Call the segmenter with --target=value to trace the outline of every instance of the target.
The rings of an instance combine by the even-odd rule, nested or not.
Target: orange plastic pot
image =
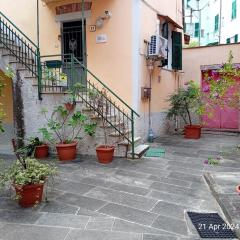
[[[65,106],[66,110],[71,111],[73,111],[74,110],[76,105],[72,103],[65,103]]]
[[[115,147],[113,146],[109,146],[101,145],[96,148],[97,157],[99,162],[99,163],[106,164],[111,163],[113,161],[114,151]]]
[[[44,184],[32,184],[28,185],[24,185],[22,186],[16,185],[14,185],[16,193],[19,199],[18,202],[20,206],[25,208],[34,206],[42,201],[43,189]]]
[[[59,160],[62,161],[67,161],[76,159],[77,149],[77,142],[73,142],[75,143],[66,144],[62,143],[56,145],[57,152]]]
[[[201,128],[203,128],[199,125],[188,125],[186,126],[185,127],[185,138],[190,139],[199,139],[201,136]]]
[[[37,146],[35,148],[35,158],[40,159],[42,159],[48,157],[49,153],[49,146],[45,144]]]

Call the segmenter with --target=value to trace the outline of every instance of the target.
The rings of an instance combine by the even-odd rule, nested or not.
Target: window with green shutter
[[[227,44],[230,44],[231,43],[231,39],[229,38],[227,38],[226,41]]]
[[[219,15],[218,13],[215,17],[214,31],[218,31],[219,29]]]
[[[236,19],[237,15],[237,4],[236,0],[233,0],[232,3],[232,15],[231,16],[232,20],[235,19]]]
[[[192,0],[187,0],[187,8],[191,7],[189,5],[189,2]]]
[[[177,70],[182,70],[182,34],[181,32],[177,32],[173,31],[172,34],[172,69]]]
[[[195,26],[194,37],[199,37],[199,26],[200,28],[199,23],[195,23]]]
[[[234,42],[237,43],[238,43],[238,35],[237,33],[234,37]]]

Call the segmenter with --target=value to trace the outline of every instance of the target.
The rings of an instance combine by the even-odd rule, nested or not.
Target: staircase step
[[[102,119],[101,116],[97,115],[90,115],[90,119],[95,120],[101,120]],[[111,119],[115,119],[116,117],[116,115],[110,114],[106,116],[108,117],[106,118]]]
[[[141,158],[141,155],[142,157],[144,153],[149,149],[149,145],[147,145],[141,144],[134,148],[134,157]],[[132,151],[129,151],[127,154],[128,157],[132,157]]]
[[[126,140],[123,141],[118,143],[118,145],[126,146],[131,145],[131,144]],[[140,141],[141,139],[141,137],[135,137],[134,139],[134,143],[136,143]]]
[[[109,134],[108,136],[111,137],[118,137],[124,135],[122,134],[126,135],[131,133],[132,131],[129,129],[124,132],[125,133],[120,134],[120,133],[116,131],[115,133],[115,131]]]
[[[120,126],[124,124],[124,122],[112,122],[112,124],[111,126],[108,122],[107,125],[105,127],[107,128],[112,128],[114,126],[115,127]],[[104,127],[103,125],[98,126],[101,128],[105,128]],[[112,127],[112,125],[113,125],[113,126]]]

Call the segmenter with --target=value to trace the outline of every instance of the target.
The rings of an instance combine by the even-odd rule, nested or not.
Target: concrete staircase
[[[118,155],[130,158],[139,158],[148,150],[149,146],[140,144],[141,138],[134,135],[134,114],[139,115],[133,110],[122,100],[84,66],[74,58],[79,67],[80,65],[84,71],[88,72],[97,84],[91,81],[87,81],[86,91],[78,95],[77,107],[90,116],[90,118],[98,122],[99,129],[98,130],[103,132],[101,120],[102,118],[107,124],[107,130],[109,139],[111,144],[116,144],[118,148],[123,148],[124,150],[120,150]],[[51,84],[44,74],[43,64],[45,67],[45,62],[41,62],[41,78],[40,78],[38,58],[37,56],[38,50],[29,49],[29,41],[35,46],[21,31],[22,37],[13,31],[15,25],[8,25],[0,19],[0,67],[3,71],[8,64],[15,72],[19,72],[24,82],[32,82],[32,91],[38,92],[39,96],[59,94],[61,101],[67,93],[68,86],[62,86],[59,82],[56,84]],[[88,93],[89,90],[95,90],[102,98],[106,107],[104,106],[100,112],[96,102],[93,105]],[[39,90],[39,81],[41,81],[41,87]],[[130,114],[126,112],[126,109],[130,110]],[[108,91],[103,93],[102,88]],[[27,39],[23,41],[23,36]],[[58,71],[63,71],[63,69],[58,69]],[[112,101],[112,96],[116,98]],[[121,103],[124,107],[119,107]]]

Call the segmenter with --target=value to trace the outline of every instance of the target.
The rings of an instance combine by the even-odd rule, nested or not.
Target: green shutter
[[[234,42],[237,43],[238,43],[238,35],[237,33],[234,37]]]
[[[199,23],[195,23],[195,26],[194,37],[199,37],[199,31],[200,31],[199,27],[200,27]]]
[[[172,34],[172,68],[176,70],[182,70],[182,34],[181,32],[177,32],[173,31]]]
[[[237,5],[236,0],[233,0],[232,3],[232,17],[231,15],[232,20],[236,18],[237,16]]]
[[[190,7],[189,4],[189,2],[192,0],[187,0],[187,7],[189,8]]]
[[[215,17],[214,31],[218,31],[219,29],[219,15],[218,13]]]
[[[230,38],[227,38],[226,41],[227,44],[230,44],[231,42]]]

